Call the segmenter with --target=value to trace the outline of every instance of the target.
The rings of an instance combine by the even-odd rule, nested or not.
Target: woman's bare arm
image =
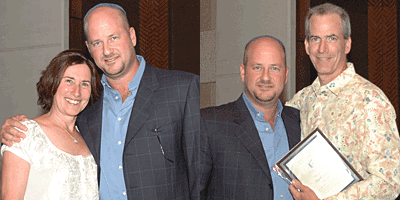
[[[1,181],[1,200],[23,200],[25,193],[29,175],[30,168],[30,164],[28,162],[9,151],[5,151],[3,154],[2,168]]]

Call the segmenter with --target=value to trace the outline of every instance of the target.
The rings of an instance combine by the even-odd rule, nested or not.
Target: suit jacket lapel
[[[145,69],[141,80],[139,86],[138,91],[136,95],[134,104],[132,110],[128,127],[126,136],[125,145],[129,143],[134,137],[138,133],[139,129],[143,126],[149,116],[157,103],[159,96],[154,94],[156,90],[157,90],[159,86],[156,75],[152,66],[146,63]]]
[[[99,167],[100,165],[100,151],[101,139],[102,119],[103,103],[103,99],[104,91],[101,96],[92,106],[87,109],[90,114],[87,119],[87,126],[89,130],[89,135],[85,135],[85,141],[92,154],[95,159]]]
[[[248,110],[242,97],[240,97],[236,102],[236,107],[237,113],[234,122],[241,126],[235,131],[235,134],[239,139],[245,147],[256,159],[260,167],[264,172],[268,178],[272,180],[268,164],[265,153],[262,146],[262,143],[257,130],[254,122]]]
[[[300,116],[297,114],[292,111],[294,110],[288,110],[291,109],[285,106],[284,107],[282,113],[282,117],[287,134],[289,146],[289,149],[292,149],[300,140]]]

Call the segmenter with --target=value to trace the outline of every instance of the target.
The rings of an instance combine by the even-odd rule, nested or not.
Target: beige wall
[[[20,114],[24,114],[31,118],[38,116],[40,110],[36,103],[37,99],[36,84],[40,76],[40,71],[44,69],[53,57],[59,52],[68,48],[68,0],[63,0],[59,1],[49,0],[34,1],[28,0],[1,0],[0,6],[0,94],[1,109],[0,120],[1,125],[8,117]]]
[[[37,99],[36,84],[40,76],[40,71],[44,69],[53,57],[59,52],[68,48],[68,0],[54,1],[56,0],[43,0],[39,1],[23,0],[2,0],[0,3],[0,94],[1,109],[0,120],[1,125],[8,117],[20,114],[24,114],[31,118],[33,118],[40,114],[40,107],[36,105]],[[1,163],[2,159],[0,159],[0,173],[1,171]]]
[[[295,93],[295,11],[296,2],[293,0],[255,0],[251,1],[239,0],[200,0],[201,4],[201,13],[200,17],[201,23],[201,60],[201,103],[201,107],[224,104],[237,99],[243,91],[243,85],[240,79],[239,72],[239,68],[242,61],[243,53],[245,44],[253,37],[266,34],[274,36],[280,39],[286,45],[287,59],[287,63],[290,69],[288,83],[285,89],[282,99],[284,101],[291,98]]]
[[[217,0],[200,0],[200,39],[200,68],[201,88],[200,92],[201,100],[200,104],[202,108],[216,105],[216,76],[215,72],[216,60],[216,6]]]

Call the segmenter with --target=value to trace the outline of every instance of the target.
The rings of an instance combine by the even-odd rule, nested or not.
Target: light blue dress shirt
[[[278,100],[277,111],[275,121],[274,130],[272,130],[271,126],[264,118],[264,113],[255,108],[255,107],[248,98],[243,91],[243,98],[248,109],[251,115],[259,134],[267,159],[272,178],[274,195],[274,200],[294,200],[289,190],[289,185],[280,177],[274,172],[272,168],[275,164],[280,159],[289,151],[289,147],[287,135],[281,115],[283,107],[282,103]]]
[[[132,109],[138,89],[145,67],[145,59],[137,54],[137,58],[140,63],[139,68],[134,77],[129,83],[128,88],[132,94],[122,104],[122,98],[119,92],[111,88],[104,74],[103,75],[101,81],[103,85],[104,89],[102,123],[100,157],[100,180],[99,195],[101,200],[127,200],[126,187],[123,172],[123,152],[127,130]]]

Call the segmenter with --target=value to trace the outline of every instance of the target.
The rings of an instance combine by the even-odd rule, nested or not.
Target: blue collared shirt
[[[125,182],[123,172],[123,152],[127,130],[132,109],[138,89],[139,84],[145,68],[145,59],[137,54],[137,58],[140,63],[139,68],[134,77],[129,83],[128,88],[132,94],[126,98],[123,104],[122,102],[122,98],[119,92],[111,88],[104,74],[103,75],[101,81],[104,88],[103,109],[101,138],[100,161],[100,186],[99,191],[100,199],[105,200],[127,200],[127,196]]]
[[[253,105],[244,92],[243,93],[243,98],[248,109],[251,115],[257,129],[262,142],[263,148],[265,152],[270,170],[273,184],[274,196],[274,200],[293,199],[291,194],[289,190],[289,185],[280,177],[274,172],[272,168],[275,164],[280,159],[289,151],[289,147],[287,135],[281,115],[283,107],[282,103],[278,100],[277,111],[275,121],[274,130],[272,130],[271,126],[264,118],[264,113],[260,111]]]

